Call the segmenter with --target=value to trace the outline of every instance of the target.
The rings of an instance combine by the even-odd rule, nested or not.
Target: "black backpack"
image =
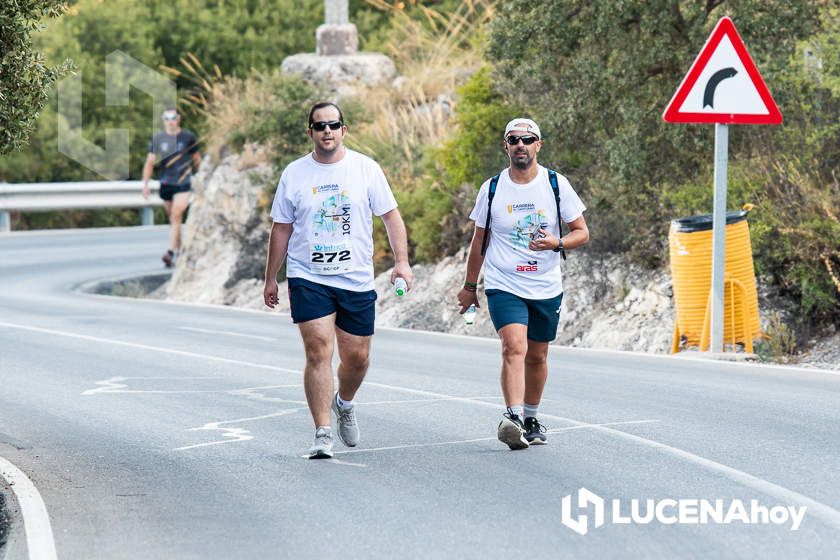
[[[485,225],[485,231],[481,249],[481,255],[484,256],[487,248],[489,238],[492,203],[500,175],[495,175],[490,182],[488,196],[488,207]],[[553,191],[556,205],[558,225],[560,236],[562,238],[562,221],[560,213],[560,198],[557,174],[554,170],[548,169],[549,182]],[[566,256],[565,251],[561,249],[562,258],[566,261]]]

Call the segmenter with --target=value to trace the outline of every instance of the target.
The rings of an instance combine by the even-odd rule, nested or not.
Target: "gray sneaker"
[[[338,393],[336,393],[332,401],[332,410],[336,415],[338,423],[338,434],[341,441],[348,447],[355,447],[358,443],[360,434],[355,415],[354,407],[347,409],[340,408],[337,401]]]
[[[503,414],[503,418],[498,427],[497,435],[499,440],[508,445],[511,450],[525,449],[529,447],[529,442],[525,437],[526,431],[521,420],[518,415],[507,412]]]
[[[316,430],[315,435],[314,443],[310,450],[309,459],[318,459],[333,458],[333,446],[331,430],[321,427]]]

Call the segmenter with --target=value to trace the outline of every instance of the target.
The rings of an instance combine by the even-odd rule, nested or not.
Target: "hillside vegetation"
[[[512,115],[527,115],[541,124],[545,139],[540,161],[566,174],[587,204],[592,241],[589,251],[621,253],[650,268],[666,264],[669,220],[681,216],[711,211],[714,126],[664,124],[660,115],[718,19],[731,16],[786,119],[782,126],[734,126],[730,128],[729,208],[753,203],[750,220],[757,273],[797,302],[800,334],[840,321],[840,110],[840,8],[835,0],[574,0],[536,3],[524,0],[350,2],[364,47],[391,55],[402,77],[396,87],[359,90],[355,97],[342,100],[351,130],[348,144],[379,159],[391,181],[410,230],[413,258],[433,262],[467,244],[473,224],[467,219],[478,185],[506,165],[499,132]],[[138,93],[130,107],[106,107],[102,74],[105,55],[118,47],[149,66],[169,70],[180,86],[188,125],[201,133],[205,150],[218,157],[228,150],[245,150],[281,166],[307,150],[304,118],[309,103],[327,94],[317,86],[278,73],[280,61],[289,54],[314,50],[314,29],[323,18],[321,1],[264,0],[186,1],[80,0],[38,40],[51,62],[72,58],[86,79],[86,135],[101,142],[106,128],[132,127],[132,173],[138,176],[150,128],[150,101]],[[41,117],[29,149],[0,161],[0,178],[10,181],[82,179],[90,174],[55,151],[55,103]],[[68,216],[26,217],[23,226],[59,222]],[[99,221],[128,219],[106,212]],[[380,253],[379,262],[386,267],[389,255]],[[77,223],[93,223],[88,212]],[[274,186],[268,185],[265,204]]]

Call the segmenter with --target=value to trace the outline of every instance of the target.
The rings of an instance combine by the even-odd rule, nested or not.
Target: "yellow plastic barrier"
[[[676,314],[672,352],[678,352],[681,340],[685,339],[685,346],[698,346],[704,351],[709,344],[709,323],[712,253],[712,220],[710,214],[673,220],[669,236],[670,256]],[[724,343],[734,344],[743,343],[747,351],[751,351],[753,339],[761,336],[756,287],[748,224],[746,218],[751,206],[745,206],[745,210],[727,213],[725,266],[724,323]]]

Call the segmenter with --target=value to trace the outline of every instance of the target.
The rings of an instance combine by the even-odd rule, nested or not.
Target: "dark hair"
[[[311,126],[314,122],[313,118],[314,112],[327,107],[332,107],[336,109],[339,113],[339,120],[344,123],[343,114],[340,107],[336,104],[332,102],[318,102],[312,106],[309,112],[308,121],[308,125]]]

